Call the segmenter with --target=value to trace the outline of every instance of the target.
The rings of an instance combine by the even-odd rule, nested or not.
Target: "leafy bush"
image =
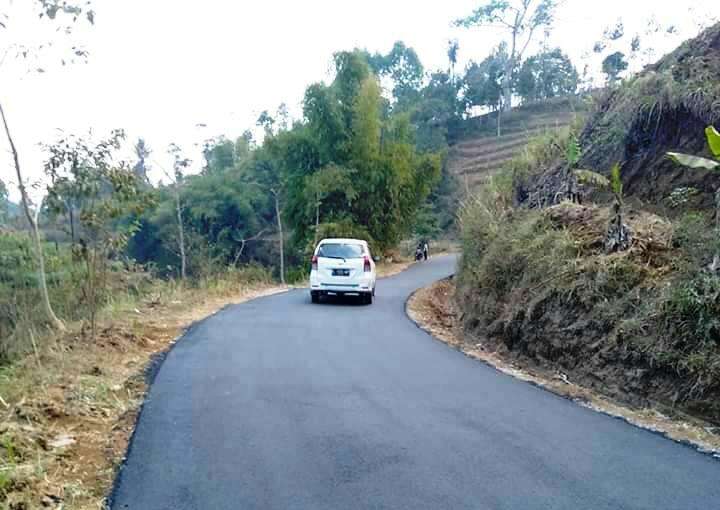
[[[715,349],[720,348],[720,275],[707,272],[703,272],[693,279],[675,286],[666,305],[666,320],[675,334],[679,336],[688,347],[704,349],[710,348]]]
[[[330,223],[320,223],[318,231],[318,240],[329,238],[349,238],[366,240],[370,246],[371,250],[374,254],[378,252],[376,244],[374,240],[366,228],[355,224],[351,220],[343,219],[338,221]],[[315,250],[315,240],[311,238],[305,247],[305,255],[308,260]]]

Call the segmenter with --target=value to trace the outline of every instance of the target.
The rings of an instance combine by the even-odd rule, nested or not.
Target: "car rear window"
[[[341,258],[345,259],[354,258],[362,258],[364,254],[364,250],[362,245],[358,244],[332,243],[325,243],[320,246],[318,253],[318,257],[333,258]]]

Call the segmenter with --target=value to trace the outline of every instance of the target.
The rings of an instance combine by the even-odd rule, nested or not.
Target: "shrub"
[[[675,286],[666,305],[666,320],[672,332],[677,335],[689,348],[714,349],[720,348],[720,275],[703,271],[693,279]]]

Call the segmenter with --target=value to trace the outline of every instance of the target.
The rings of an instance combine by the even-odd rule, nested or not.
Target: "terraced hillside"
[[[492,114],[476,117],[465,121],[464,128],[451,147],[448,166],[450,172],[457,178],[461,192],[468,193],[476,189],[482,182],[508,162],[520,154],[530,138],[549,130],[567,128],[579,111],[584,111],[586,107],[579,101],[563,99],[519,107],[504,115],[501,136],[497,137],[496,124],[496,116]]]

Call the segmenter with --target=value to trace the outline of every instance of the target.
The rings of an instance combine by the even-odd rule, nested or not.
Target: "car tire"
[[[371,292],[372,293],[367,293],[363,295],[363,303],[366,305],[372,305],[373,301],[373,293]]]
[[[313,291],[311,291],[311,302],[316,304],[320,302],[320,296],[319,292]]]

